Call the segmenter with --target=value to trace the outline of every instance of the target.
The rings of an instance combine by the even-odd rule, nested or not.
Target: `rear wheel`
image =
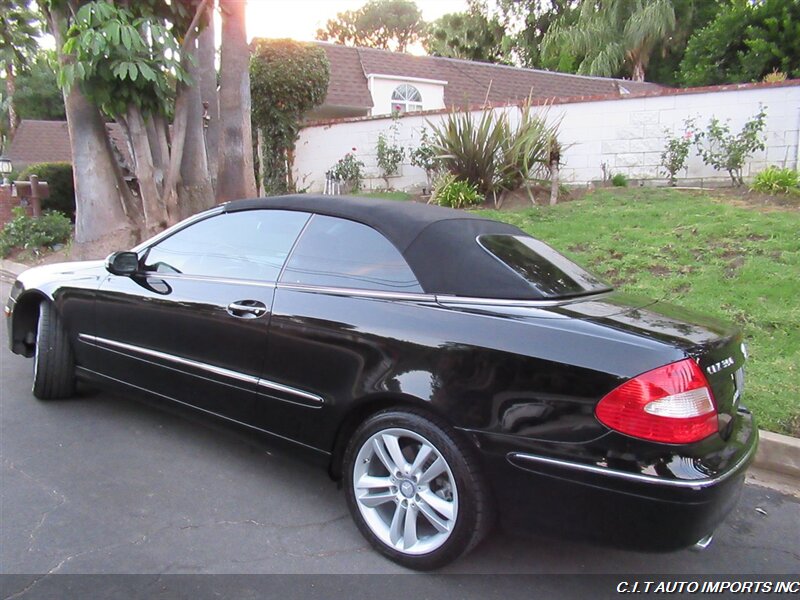
[[[34,357],[33,394],[41,400],[71,397],[75,390],[75,370],[73,354],[65,331],[58,315],[50,302],[42,301],[39,306],[39,316]]]
[[[472,452],[445,423],[413,410],[391,410],[378,413],[363,423],[354,434],[345,454],[344,473],[347,498],[351,513],[361,532],[378,551],[401,565],[418,570],[428,570],[441,567],[469,551],[486,535],[491,523],[488,494]]]

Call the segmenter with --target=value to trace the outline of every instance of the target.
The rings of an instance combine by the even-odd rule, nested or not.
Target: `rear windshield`
[[[562,255],[546,244],[530,237],[509,235],[480,235],[478,239],[479,244],[492,255],[528,282],[543,299],[557,299],[609,291],[611,287]]]

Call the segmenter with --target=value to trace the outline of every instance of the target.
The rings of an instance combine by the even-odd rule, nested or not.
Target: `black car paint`
[[[109,274],[101,261],[50,266],[28,271],[15,282],[10,299],[9,340],[14,352],[30,355],[36,303],[44,297],[52,301],[62,318],[74,349],[79,376],[98,384],[120,386],[183,403],[249,426],[293,445],[334,473],[354,417],[390,403],[423,406],[446,419],[476,445],[499,506],[503,523],[516,529],[560,524],[558,529],[599,533],[606,539],[638,540],[643,545],[673,548],[692,543],[709,532],[727,514],[755,448],[757,433],[749,413],[737,403],[734,374],[745,361],[739,333],[723,324],[670,306],[611,293],[559,302],[495,302],[414,294],[394,297],[386,294],[144,272],[128,277]],[[688,357],[696,358],[703,369],[731,356],[735,363],[708,377],[720,412],[720,431],[699,443],[673,446],[634,439],[605,428],[594,416],[595,403],[619,384],[643,372]],[[229,314],[229,304],[254,299],[269,309],[262,318],[242,319]],[[181,357],[189,362],[183,365],[102,343],[105,339]],[[641,476],[637,481],[574,469],[574,464]],[[192,361],[241,373],[250,379],[240,380],[193,367]],[[551,463],[529,462],[519,455],[551,458]],[[675,487],[674,481],[695,487]]]

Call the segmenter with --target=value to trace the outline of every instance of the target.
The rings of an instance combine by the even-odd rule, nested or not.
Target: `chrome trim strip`
[[[304,447],[321,453],[330,457],[330,452],[315,447],[296,440],[230,417],[178,400],[174,398],[136,385],[86,368],[78,366],[75,371],[80,372],[88,373],[92,376],[100,377],[124,385],[131,387],[202,412],[237,424]]]
[[[535,463],[567,468],[575,470],[649,484],[680,488],[699,489],[719,484],[738,472],[741,466],[750,460],[758,445],[753,443],[741,459],[733,466],[718,476],[693,480],[671,480],[663,479],[653,476],[627,472],[608,468],[539,456],[522,453],[510,453],[506,456],[509,460],[516,459]]]
[[[515,307],[547,307],[567,305],[573,303],[598,300],[610,295],[612,291],[596,293],[564,299],[542,300],[524,300],[485,298],[479,298],[459,296],[443,295],[437,295],[436,300],[441,304],[477,305],[488,306]]]
[[[218,375],[231,378],[239,381],[298,396],[316,403],[320,405],[324,404],[324,399],[318,395],[268,380],[227,369],[153,350],[82,333],[78,336],[81,341],[94,345],[105,345],[109,346],[178,364],[195,368]]]
[[[278,289],[285,289],[304,292],[343,296],[406,301],[436,302],[436,296],[429,294],[409,292],[407,293],[347,288],[342,288],[319,286],[301,284],[279,283],[277,285]]]

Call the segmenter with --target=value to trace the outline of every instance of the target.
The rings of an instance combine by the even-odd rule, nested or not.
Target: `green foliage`
[[[510,39],[511,53],[522,66],[530,68],[540,68],[563,72],[573,73],[577,70],[576,57],[571,50],[562,46],[554,50],[549,56],[543,56],[541,50],[543,38],[556,21],[563,27],[570,27],[577,19],[580,6],[572,0],[554,0],[544,3],[540,0],[497,0],[496,6],[502,18],[506,31],[513,29],[513,24],[522,23],[524,28]]]
[[[457,179],[456,175],[449,173],[444,173],[437,180],[434,185],[432,192],[432,202],[441,206],[453,208],[464,208],[481,204],[485,198],[480,194],[475,185],[467,181]]]
[[[671,0],[611,0],[601,3],[583,2],[577,20],[569,25],[560,20],[551,26],[541,42],[544,56],[552,57],[566,51],[580,58],[578,73],[590,75],[617,76],[624,74],[638,81],[644,80],[645,70],[654,51],[670,34],[676,27],[675,11]]]
[[[0,67],[4,72],[9,65],[18,70],[26,65],[29,59],[37,50],[36,38],[40,33],[39,17],[34,11],[31,0],[0,0],[0,51]]]
[[[0,256],[5,257],[15,248],[37,252],[39,249],[68,241],[72,232],[72,225],[69,219],[59,212],[46,212],[39,218],[28,217],[24,208],[17,207],[12,210],[13,214],[12,220],[7,223],[0,232]]]
[[[693,34],[706,26],[715,18],[724,5],[718,0],[673,0],[674,11],[676,18],[676,27],[668,39],[663,41],[657,49],[651,55],[650,62],[647,69],[647,80],[669,86],[678,87],[680,80],[680,66],[685,54],[688,41]]]
[[[387,181],[387,189],[388,187],[388,177],[398,174],[399,168],[405,157],[405,149],[397,144],[397,140],[399,121],[395,118],[390,128],[389,133],[381,132],[378,137],[377,142],[377,163]]]
[[[549,207],[537,207],[518,212],[485,211],[481,214],[517,225],[628,293],[661,299],[717,317],[743,328],[749,351],[743,403],[755,413],[759,427],[800,436],[800,376],[800,304],[797,300],[800,277],[800,250],[797,233],[800,229],[800,212],[794,209],[768,210],[733,205],[707,191],[689,192],[664,188],[603,188],[578,200]]]
[[[661,155],[661,165],[664,171],[667,175],[667,179],[670,186],[675,186],[677,182],[677,173],[681,170],[685,168],[690,149],[694,140],[695,132],[694,122],[691,118],[684,121],[684,133],[675,137],[668,129],[664,129],[664,133],[666,141],[665,148]]]
[[[616,173],[611,178],[611,183],[613,187],[627,187],[629,182],[627,176],[622,173]]]
[[[260,131],[263,137],[263,153],[260,157],[262,185],[268,195],[284,193],[289,190],[288,156],[293,153],[303,115],[308,111],[324,102],[330,76],[330,67],[324,50],[312,44],[293,41],[288,39],[276,40],[257,39],[253,43],[253,51],[250,62],[252,120],[254,127]]]
[[[19,180],[28,180],[31,175],[37,175],[40,181],[49,183],[49,197],[41,200],[43,210],[54,210],[66,215],[74,221],[75,215],[75,195],[72,164],[64,162],[55,162],[53,163],[38,163],[29,166],[19,174]]]
[[[148,2],[137,3],[130,8],[99,0],[84,4],[77,12],[68,30],[63,52],[74,57],[74,61],[63,66],[58,73],[58,84],[66,89],[77,81],[87,97],[107,114],[114,117],[124,115],[129,105],[138,106],[145,114],[154,113],[164,114],[169,110],[175,82],[188,83],[188,76],[181,62],[180,44],[177,36],[185,32],[176,32],[177,25],[169,26],[158,16],[148,11]]]
[[[34,60],[30,62],[27,70],[20,73],[17,79],[17,87],[14,97],[15,107],[20,119],[66,120],[64,101],[62,92],[57,83],[57,59],[53,51],[39,51]]]
[[[428,25],[427,34],[423,40],[423,45],[428,55],[495,63],[510,63],[510,50],[511,40],[507,37],[503,26],[496,17],[489,17],[474,8],[466,12],[447,14]]]
[[[316,39],[324,41],[330,41],[343,45],[379,48],[404,52],[409,45],[415,43],[423,34],[425,27],[421,12],[415,3],[409,0],[371,0],[357,10],[340,12],[335,19],[328,20],[325,27],[317,30]]]
[[[695,32],[689,41],[680,69],[681,84],[688,86],[698,86],[741,82],[760,81],[772,71],[784,72],[790,77],[800,77],[800,3],[796,0],[764,0],[760,2],[749,2],[745,0],[733,0],[725,6],[708,26]]]
[[[543,177],[549,169],[551,153],[557,142],[558,125],[548,125],[543,117],[535,114],[527,102],[520,110],[520,115],[517,125],[512,125],[508,112],[485,109],[477,119],[469,113],[452,111],[438,127],[433,125],[433,145],[437,153],[436,157],[444,168],[460,179],[474,184],[481,194],[495,197],[503,191],[516,190],[531,180]]]
[[[712,117],[705,131],[697,132],[695,137],[698,153],[706,164],[718,170],[726,170],[729,174],[734,185],[739,186],[743,185],[742,169],[746,160],[757,150],[764,150],[765,146],[763,134],[766,124],[766,113],[765,108],[761,107],[758,113],[746,122],[740,132],[734,135],[731,131],[729,123],[722,123],[716,117]]]
[[[332,167],[329,172],[335,180],[349,184],[351,187],[351,191],[356,191],[360,190],[363,176],[364,163],[356,157],[354,147],[353,152],[349,152]]]
[[[756,175],[752,185],[752,189],[761,193],[774,194],[800,194],[800,175],[797,171],[787,168],[780,168],[775,166],[771,166]]]

